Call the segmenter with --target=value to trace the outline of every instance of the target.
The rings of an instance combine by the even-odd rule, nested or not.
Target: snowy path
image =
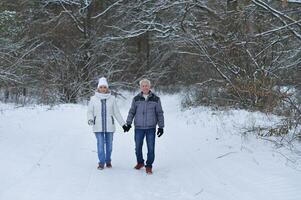
[[[86,122],[86,107],[79,105],[63,105],[50,110],[46,107],[28,108],[21,108],[0,112],[0,200],[52,200],[85,199],[94,200],[103,199],[122,200],[126,199],[137,200],[169,199],[182,200],[202,199],[209,200],[297,200],[301,200],[301,172],[287,164],[286,160],[268,143],[251,138],[246,141],[239,136],[235,127],[245,123],[253,115],[244,111],[238,112],[218,114],[205,108],[198,113],[193,110],[181,112],[176,96],[167,96],[162,99],[165,112],[166,124],[166,134],[156,142],[156,160],[154,164],[154,172],[153,176],[147,176],[143,170],[137,171],[132,168],[135,164],[133,129],[127,134],[122,133],[120,126],[115,134],[112,159],[113,169],[96,170],[97,159],[95,138]],[[129,105],[129,101],[120,102],[122,109],[122,114],[125,118]],[[0,110],[12,107],[0,104]],[[256,118],[261,116],[254,114]]]

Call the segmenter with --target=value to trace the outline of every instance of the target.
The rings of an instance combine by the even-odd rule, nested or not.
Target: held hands
[[[162,136],[164,132],[163,128],[158,128],[157,132],[157,136],[160,137]]]
[[[128,132],[130,130],[131,126],[132,125],[128,125],[126,124],[122,126],[122,127],[124,131],[124,132]]]
[[[93,124],[94,126],[94,121],[90,119],[88,122],[88,125],[92,126]]]

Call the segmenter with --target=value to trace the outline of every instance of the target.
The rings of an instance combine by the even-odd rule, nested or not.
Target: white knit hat
[[[108,83],[105,77],[102,77],[101,79],[100,77],[97,88],[101,87],[99,86],[104,86],[108,87]]]

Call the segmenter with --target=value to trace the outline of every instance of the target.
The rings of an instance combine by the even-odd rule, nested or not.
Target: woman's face
[[[108,90],[107,86],[99,86],[98,88],[98,92],[101,93],[107,93],[108,91]]]

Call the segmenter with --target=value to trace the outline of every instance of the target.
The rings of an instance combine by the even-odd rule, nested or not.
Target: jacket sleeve
[[[128,116],[126,122],[128,125],[131,125],[134,117],[136,113],[136,108],[135,101],[133,98],[132,102],[131,107],[128,113]]]
[[[114,98],[113,108],[113,112],[114,116],[117,120],[121,127],[122,126],[126,123],[125,122],[124,119],[123,119],[119,109],[117,103],[116,99]]]
[[[164,114],[161,103],[160,99],[159,99],[157,104],[156,107],[156,113],[158,121],[158,124],[159,128],[164,128],[164,117],[163,113]]]
[[[88,122],[90,120],[94,120],[94,112],[93,101],[91,97],[90,100],[88,104],[87,117]]]

